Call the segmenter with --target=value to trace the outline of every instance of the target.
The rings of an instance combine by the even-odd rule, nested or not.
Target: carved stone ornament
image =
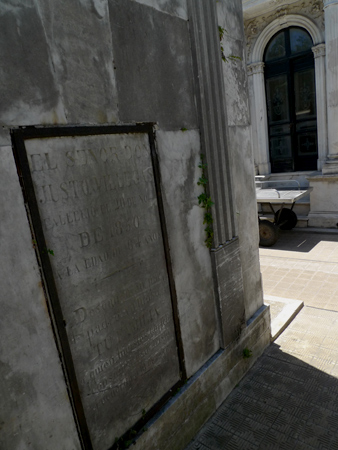
[[[326,52],[325,48],[325,44],[320,44],[312,48],[313,54],[314,54],[314,58],[319,58],[317,57],[325,56],[325,52]]]
[[[321,6],[319,2],[316,2],[315,4],[314,2],[311,9],[312,13],[317,13],[321,11]]]
[[[287,6],[283,6],[278,8],[275,14],[275,18],[278,18],[284,16],[288,14],[288,8]]]
[[[256,40],[265,28],[267,26],[274,20],[278,18],[285,19],[287,20],[287,16],[295,14],[304,16],[313,20],[320,29],[324,31],[324,21],[323,0],[303,0],[290,2],[290,0],[271,0],[270,2],[266,0],[265,4],[275,5],[275,10],[267,14],[265,12],[264,16],[252,17],[249,20],[245,21],[245,30],[247,46],[247,57],[250,61],[250,55]],[[326,5],[338,4],[338,0],[325,0]]]
[[[264,62],[260,62],[258,63],[254,63],[247,66],[247,70],[248,76],[249,76],[260,73],[264,73]]]
[[[256,21],[253,21],[249,23],[246,30],[247,32],[247,36],[252,36],[256,35],[258,30]]]

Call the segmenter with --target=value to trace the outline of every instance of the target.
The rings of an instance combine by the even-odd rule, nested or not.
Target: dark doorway
[[[291,27],[279,32],[272,38],[266,48],[264,57],[265,67],[265,78],[267,105],[271,169],[273,173],[299,171],[316,170],[318,154],[317,145],[317,131],[314,59],[312,50],[313,42],[308,32],[301,28]]]

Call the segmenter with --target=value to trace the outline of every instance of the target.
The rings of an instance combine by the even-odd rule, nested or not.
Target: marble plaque
[[[179,379],[179,367],[169,287],[148,135],[139,133],[49,138],[26,140],[25,144],[46,241],[65,322],[85,413],[94,449],[106,450],[169,390]]]

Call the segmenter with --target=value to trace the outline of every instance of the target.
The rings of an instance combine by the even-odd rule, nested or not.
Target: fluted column
[[[313,47],[312,50],[314,55],[315,63],[316,94],[317,114],[317,124],[318,146],[318,160],[317,167],[321,171],[327,159],[328,154],[327,117],[326,85],[325,49],[325,44],[320,44]]]
[[[214,203],[212,210],[213,218],[214,243],[213,248],[218,249],[234,238],[237,234],[233,202],[231,163],[231,153],[228,145],[227,128],[227,121],[222,68],[221,64],[219,35],[216,11],[216,3],[212,0],[188,0],[189,20],[195,69],[197,74],[196,81],[198,92],[197,98],[199,106],[202,148],[205,152],[208,165],[209,190]]]
[[[257,165],[259,174],[267,174],[271,173],[271,169],[269,153],[269,145],[268,132],[267,115],[266,100],[264,74],[264,62],[257,62],[247,66],[250,86],[252,126],[253,130],[253,146],[255,158],[255,162]]]
[[[327,112],[328,134],[328,155],[327,160],[323,167],[323,174],[338,174],[338,0],[324,0],[325,28],[326,56],[326,70],[327,92]]]

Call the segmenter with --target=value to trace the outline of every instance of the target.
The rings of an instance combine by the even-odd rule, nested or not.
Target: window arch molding
[[[265,49],[268,43],[273,36],[279,31],[285,28],[293,26],[304,28],[307,32],[308,31],[313,41],[314,46],[324,41],[323,36],[321,30],[317,27],[313,21],[303,16],[299,15],[287,15],[276,19],[269,24],[265,28],[261,33],[255,43],[250,57],[249,58],[249,64],[255,62],[259,62],[263,61],[263,57]]]
[[[322,32],[313,21],[301,15],[287,15],[276,19],[266,26],[257,39],[248,55],[248,76],[250,99],[250,105],[252,113],[252,132],[254,156],[256,169],[259,174],[267,174],[271,173],[268,132],[263,58],[266,47],[272,37],[277,33],[283,29],[294,26],[303,28],[309,33],[313,41],[313,49],[315,60],[316,86],[317,116],[318,144],[318,170],[320,170],[326,160],[328,151],[327,139],[327,110],[326,87],[325,49],[324,36]]]

